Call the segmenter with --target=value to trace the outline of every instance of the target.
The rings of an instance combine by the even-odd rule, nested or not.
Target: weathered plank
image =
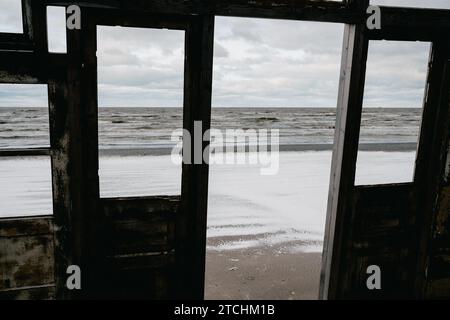
[[[444,278],[442,279],[430,279],[428,285],[427,289],[426,296],[429,299],[450,299],[450,289],[449,291],[450,283],[450,278]]]
[[[437,200],[444,194],[440,193],[444,190],[448,150],[448,132],[450,124],[449,120],[450,88],[450,38],[446,33],[440,40],[432,42],[425,95],[422,125],[416,164],[415,177],[416,196],[419,214],[417,218],[418,233],[416,246],[417,250],[415,285],[415,298],[423,298],[426,293],[427,279],[427,271],[430,258],[430,254],[436,253],[433,242],[436,235],[434,231],[439,215],[437,207]]]
[[[414,186],[411,182],[407,184],[367,186],[355,187],[353,204],[349,209],[349,213],[353,218],[351,227],[353,231],[348,239],[347,249],[345,253],[345,263],[342,267],[343,272],[340,276],[339,298],[380,299],[404,298],[411,295],[414,272],[414,248],[413,244],[414,234],[413,224],[415,215]],[[379,266],[382,271],[382,291],[376,291],[368,290],[366,283],[367,277],[367,268],[372,265]]]
[[[425,297],[433,299],[434,298],[446,299],[450,298],[450,202],[450,106],[448,103],[446,116],[440,115],[445,122],[443,131],[441,136],[442,144],[439,158],[440,166],[440,181],[437,196],[437,200],[434,204],[433,213],[433,226],[429,240],[428,250],[427,252],[428,256],[426,261],[427,265]],[[446,92],[441,96],[449,98],[450,93],[450,85],[442,86]],[[449,73],[449,64],[447,59],[446,73]]]
[[[55,285],[44,285],[42,286],[29,287],[11,290],[0,291],[0,300],[50,300],[55,299]]]
[[[55,77],[62,83],[64,79],[62,75],[65,75],[64,70],[67,65],[67,55],[55,53],[43,55],[34,52],[16,51],[0,51],[0,83],[21,84],[48,84],[50,78],[56,79]]]
[[[353,194],[358,146],[362,107],[368,46],[368,39],[365,33],[365,25],[346,25],[345,29],[338,100],[336,127],[333,152],[325,235],[322,264],[320,295],[322,299],[331,299],[339,297],[340,283],[340,277],[344,273],[342,265],[345,261],[344,254],[349,248],[349,240],[351,236],[353,222],[350,207]]]
[[[71,258],[77,244],[71,243],[73,227],[71,223],[71,219],[75,213],[78,207],[78,203],[77,199],[74,195],[77,189],[76,180],[74,172],[74,168],[77,164],[73,149],[76,136],[73,132],[74,128],[78,127],[73,112],[70,108],[71,104],[68,86],[68,82],[66,70],[68,64],[62,64],[62,67],[53,69],[52,66],[48,68],[49,76],[48,87],[50,140],[52,160],[52,179],[54,222],[56,227],[54,232],[55,246],[55,263],[56,293],[59,298],[66,297],[60,292],[65,292],[65,281],[67,276],[66,271],[68,266],[77,263]]]
[[[175,261],[175,253],[172,249],[172,251],[152,253],[133,254],[121,255],[116,255],[108,257],[108,265],[114,269],[119,270],[126,270],[149,269],[159,269],[169,267],[174,265]]]
[[[114,26],[147,28],[162,29],[181,30],[185,30],[186,26],[189,22],[189,16],[185,15],[169,14],[146,12],[140,10],[135,12],[128,12],[124,15],[124,11],[116,9],[94,8],[89,8],[89,16],[95,17],[95,22],[97,25]]]
[[[33,17],[32,8],[32,1],[34,0],[21,0],[22,4],[22,17],[23,33],[27,40],[31,42],[31,40],[33,37],[33,28],[32,15]]]
[[[106,216],[116,217],[120,217],[124,215],[133,216],[138,216],[158,213],[163,214],[174,214],[178,209],[180,198],[180,196],[154,196],[150,197],[138,197],[116,198],[102,198],[101,200],[103,211]]]
[[[175,271],[173,267],[164,266],[164,268],[156,269],[150,269],[146,268],[142,269],[113,269],[112,274],[114,282],[109,289],[103,296],[103,298],[127,300],[133,299],[148,300],[162,299],[166,300],[173,295],[173,288]]]
[[[51,298],[51,296],[46,294],[42,290],[30,291],[29,287],[54,286],[54,252],[53,229],[52,217],[34,217],[32,218],[0,219],[0,298],[18,298],[30,296],[39,296],[43,298]]]
[[[29,148],[27,149],[0,149],[0,157],[14,157],[33,156],[48,156],[52,153],[50,148]]]
[[[88,2],[79,2],[84,7],[111,9],[117,9],[130,12],[140,12],[164,14],[197,15],[217,15],[262,18],[285,19],[309,20],[316,21],[349,23],[354,21],[362,16],[355,15],[354,11],[343,2],[311,0],[261,0],[257,1],[243,0],[196,0],[192,1],[174,0],[161,0],[143,1],[137,0],[119,1],[96,0]],[[73,4],[73,2],[64,0],[46,0],[46,4],[57,5],[63,5]]]
[[[51,216],[43,216],[39,217],[12,218],[0,218],[0,237],[18,237],[22,236],[45,235],[49,235],[53,233],[53,222]]]
[[[405,41],[428,41],[437,40],[450,31],[450,10],[427,9],[411,8],[391,7],[381,6],[381,29],[368,31],[371,39],[379,39]]]
[[[339,276],[339,289],[336,297],[342,299],[400,299],[411,296],[415,269],[414,240],[414,225],[416,212],[414,187],[413,183],[354,187],[350,204],[347,208],[347,213],[351,218],[351,224],[347,226],[348,234],[340,268],[341,272]],[[373,265],[380,267],[382,274],[382,290],[368,290],[366,283],[367,279],[367,268]]]
[[[53,247],[53,234],[50,235],[24,236],[9,238],[0,238],[0,259],[2,266],[1,273],[0,290],[54,283],[54,270]]]
[[[208,185],[209,166],[206,160],[201,158],[201,164],[194,165],[183,163],[182,174],[181,207],[176,222],[177,285],[179,286],[177,292],[178,298],[203,299],[204,293],[204,276],[205,264]],[[183,128],[193,134],[195,129],[195,122],[200,121],[202,125],[201,131],[194,134],[203,136],[210,127],[211,119],[211,104],[214,32],[214,16],[207,15],[193,17],[186,33],[185,88],[183,118]],[[184,145],[184,150],[190,149],[190,155],[200,154],[194,145]],[[201,152],[207,146],[209,142],[203,142]]]
[[[41,62],[40,57],[30,52],[20,52],[0,51],[0,83],[23,83],[29,84],[46,83],[46,79],[44,67]]]
[[[29,51],[33,50],[33,44],[25,35],[21,34],[4,33],[0,33],[0,50],[24,50]]]
[[[103,199],[101,200],[107,226],[109,248],[108,255],[127,255],[141,253],[161,252],[173,250],[175,246],[175,218],[179,208],[179,197],[152,197],[150,198],[124,199]]]
[[[109,245],[106,252],[107,256],[105,268],[108,279],[116,279],[113,283],[109,281],[106,285],[107,290],[103,290],[102,297],[129,299],[135,298],[146,299],[168,298],[173,291],[175,275],[174,269],[175,259],[175,218],[179,211],[180,197],[173,196],[171,197],[121,198],[111,199],[101,199],[101,204],[105,218],[106,225],[105,232],[102,236],[106,238]]]
[[[351,271],[355,273],[351,277],[351,288],[340,298],[353,299],[403,299],[409,294],[408,292],[411,286],[407,272],[398,266],[406,265],[412,261],[409,258],[409,252],[405,250],[394,250],[387,246],[371,254],[361,254],[356,256],[355,261],[355,268]],[[367,285],[368,274],[367,273],[367,268],[374,265],[380,267],[381,272],[381,290],[368,290]]]
[[[408,229],[407,225],[410,219],[414,217],[414,196],[412,183],[407,183],[403,184],[399,184],[372,186],[362,186],[356,187],[353,197],[354,225],[353,223],[354,233],[353,238],[355,242],[362,241],[366,242],[371,246],[390,246],[392,241],[401,242],[403,233]]]

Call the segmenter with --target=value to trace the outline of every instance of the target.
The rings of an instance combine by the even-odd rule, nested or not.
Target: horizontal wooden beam
[[[105,0],[85,1],[55,0],[47,0],[45,4],[58,6],[65,5],[78,4],[82,7],[89,8],[100,8],[117,9],[138,12],[149,12],[157,14],[202,15],[208,14],[213,15],[246,17],[261,18],[284,19],[347,23],[351,21],[355,22],[358,16],[352,9],[351,11],[344,2],[328,1],[296,0],[259,0],[255,1],[249,0],[194,0],[190,1],[180,0],[151,0],[147,1],[131,0],[113,0],[109,1]]]
[[[33,217],[25,217],[21,218],[13,217],[0,218],[0,237],[17,237],[21,236],[42,235],[51,235],[53,232],[53,216],[35,216]]]
[[[413,8],[401,8],[387,7],[381,6],[381,29],[377,30],[367,30],[369,38],[373,40],[411,41],[425,41],[430,42],[438,40],[445,33],[449,34],[450,28],[450,10],[425,9]]]
[[[0,291],[0,300],[51,300],[55,299],[55,286],[53,283],[48,285],[35,286],[31,286],[20,288],[16,288],[9,290]]]
[[[207,14],[219,16],[230,16],[254,18],[282,19],[353,24],[364,23],[368,15],[362,10],[342,2],[332,1],[292,0],[194,0],[190,1],[180,0],[151,0],[147,1],[131,0],[102,0],[82,1],[60,0],[47,0],[41,5],[65,6],[76,4],[85,9],[89,8],[92,16],[99,20],[99,24],[117,24],[124,25],[162,28],[183,29],[184,24],[182,16],[190,15]],[[443,30],[450,29],[450,10],[393,7],[381,6],[382,29],[369,31],[369,38],[374,39],[417,41],[430,41],[442,34]],[[26,34],[0,33],[0,50],[23,50],[27,51],[36,50],[35,45]],[[147,14],[155,14],[155,19],[145,19]],[[168,15],[164,19],[164,23],[159,22],[161,15]],[[178,15],[177,19],[171,20],[169,15]],[[128,16],[132,17],[130,21],[124,20]]]
[[[25,84],[47,84],[49,79],[53,78],[54,79],[61,78],[64,73],[60,71],[66,68],[68,59],[66,54],[54,53],[44,53],[46,54],[24,51],[0,51],[0,83]]]
[[[34,156],[48,156],[52,153],[50,148],[31,148],[29,149],[0,149],[0,157],[15,157]]]
[[[0,281],[0,299],[47,299],[54,297],[54,249],[53,230],[54,232],[53,219],[51,216],[41,216],[39,217],[9,218],[4,218],[0,219],[0,256],[2,261]]]
[[[26,50],[30,51],[33,50],[33,44],[26,35],[22,34],[10,33],[0,33],[0,50]]]
[[[174,196],[163,197],[158,195],[157,197],[110,199],[101,199],[101,203],[105,217],[106,232],[109,236],[108,243],[108,256],[119,255],[130,255],[170,251],[174,248],[175,228],[175,217],[179,209],[180,197]]]
[[[89,20],[98,25],[130,27],[145,28],[164,29],[183,30],[187,29],[190,17],[190,16],[174,14],[156,14],[137,12],[130,13],[119,10],[100,8],[91,8],[89,11]]]
[[[349,5],[344,2],[330,1],[296,0],[194,0],[190,1],[180,0],[151,0],[147,1],[133,0],[95,0],[91,1],[47,0],[47,5],[69,5],[78,3],[81,7],[90,8],[103,8],[123,10],[131,12],[150,12],[156,14],[174,14],[187,15],[208,14],[220,16],[230,16],[256,18],[284,19],[341,23],[353,24],[366,22],[367,14],[355,7]],[[382,26],[387,29],[397,26],[420,29],[435,28],[450,28],[450,10],[393,7],[381,6],[382,14]]]

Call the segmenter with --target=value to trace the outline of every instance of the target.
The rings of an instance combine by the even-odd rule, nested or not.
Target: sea
[[[219,130],[234,129],[279,129],[281,147],[285,151],[298,150],[317,149],[324,145],[332,145],[335,127],[336,109],[332,108],[213,108],[211,127]],[[170,140],[173,132],[182,127],[182,108],[121,108],[99,108],[99,149],[104,150],[123,150],[172,148],[175,143]],[[399,150],[406,146],[414,150],[417,140],[421,116],[421,109],[415,108],[408,109],[404,108],[395,109],[383,108],[363,108],[360,143],[377,145],[384,144],[386,149],[392,144],[397,144],[392,148]],[[0,108],[0,148],[44,147],[49,145],[49,130],[48,111],[44,108]]]
[[[219,251],[263,247],[286,252],[299,251],[320,252],[322,248],[330,174],[332,148],[335,129],[336,110],[332,108],[213,108],[211,128],[224,131],[228,129],[278,130],[280,142],[279,170],[276,175],[261,176],[260,165],[242,164],[210,165],[208,225],[208,250]],[[168,195],[181,194],[181,166],[173,163],[170,154],[176,142],[171,139],[173,132],[182,128],[182,108],[129,108],[99,108],[99,141],[100,157],[99,161],[100,193],[102,197]],[[412,180],[415,153],[420,127],[421,109],[363,108],[356,184],[377,184],[395,182],[407,182]],[[0,217],[52,214],[50,160],[45,157],[0,158]],[[49,126],[48,111],[43,108],[0,108],[0,149],[49,147]],[[225,143],[233,144],[234,140]]]

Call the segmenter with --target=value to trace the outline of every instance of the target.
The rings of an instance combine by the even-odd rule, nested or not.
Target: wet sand
[[[255,248],[239,250],[219,251],[208,251],[206,258],[206,267],[205,298],[225,300],[233,299],[240,300],[252,299],[261,300],[271,299],[292,300],[313,300],[318,298],[321,260],[321,253],[287,252],[275,247],[269,248]]]

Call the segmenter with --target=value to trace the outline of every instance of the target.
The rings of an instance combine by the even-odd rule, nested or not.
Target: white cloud
[[[336,24],[223,17],[216,17],[214,62],[213,107],[238,106],[247,107],[258,106],[277,106],[332,107],[336,105],[342,45],[343,25]],[[184,31],[112,27],[98,27],[99,106],[181,106],[183,98],[184,46]],[[365,100],[367,106],[393,107],[398,106],[412,107],[420,106],[423,93],[429,46],[422,43],[371,42],[368,65]],[[1,0],[0,5],[0,28],[5,28],[18,18],[14,5],[21,1],[13,0]],[[22,95],[11,89],[8,93],[3,90],[0,105],[5,105],[5,101],[19,101]],[[450,8],[449,1],[426,1],[427,5]],[[398,1],[378,0],[378,3],[418,4],[424,1]],[[28,94],[25,101],[33,103]]]

